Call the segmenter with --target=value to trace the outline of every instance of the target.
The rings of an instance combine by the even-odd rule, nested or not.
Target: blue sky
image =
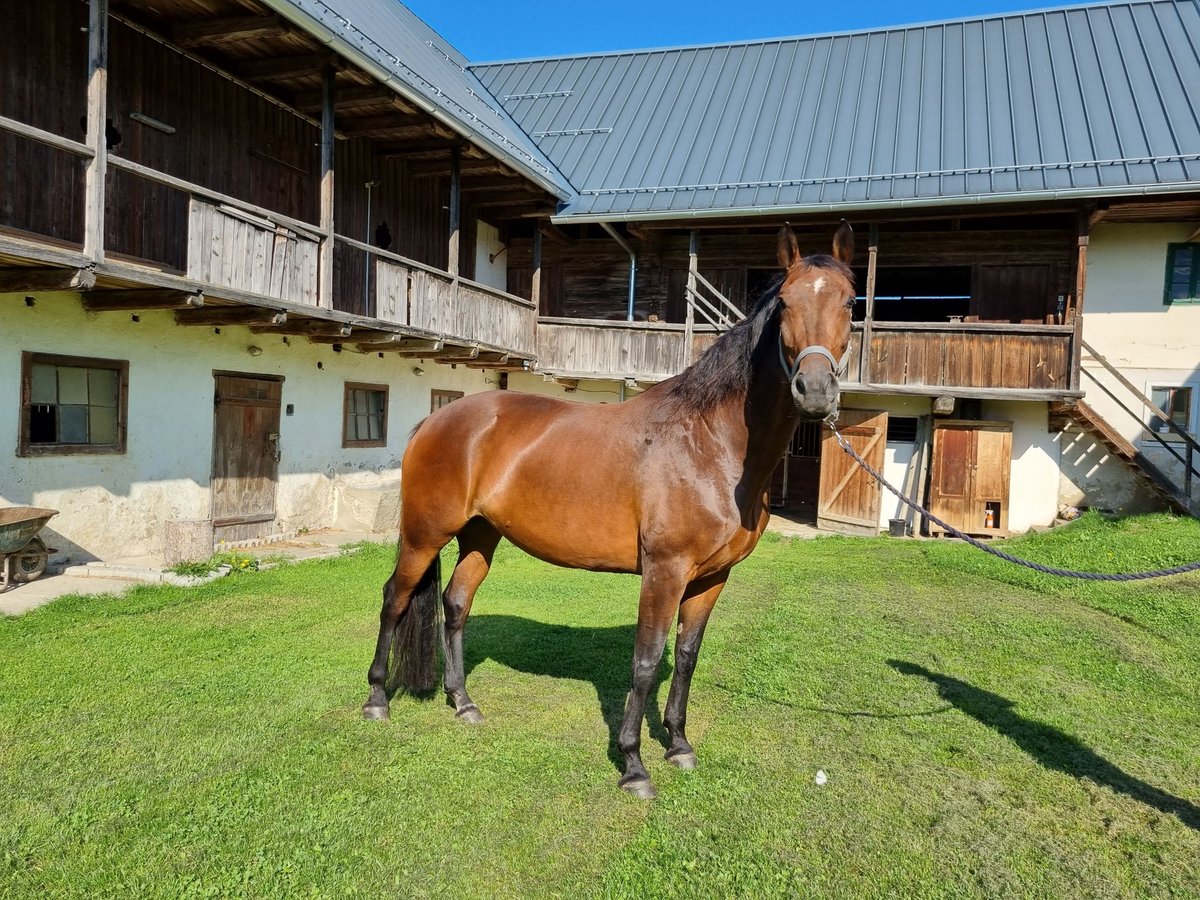
[[[715,42],[839,31],[1044,7],[1055,3],[1035,0],[923,0],[909,4],[874,0],[853,2],[782,3],[777,0],[628,0],[506,0],[405,0],[408,6],[474,62],[563,54]]]

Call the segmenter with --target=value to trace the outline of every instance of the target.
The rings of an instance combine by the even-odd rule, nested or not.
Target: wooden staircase
[[[1162,498],[1174,511],[1189,515],[1194,514],[1186,494],[1177,483],[1150,460],[1086,402],[1079,400],[1072,404],[1056,403],[1050,405],[1050,430],[1063,430],[1068,423],[1075,425],[1098,441],[1115,458],[1121,461],[1136,480]]]

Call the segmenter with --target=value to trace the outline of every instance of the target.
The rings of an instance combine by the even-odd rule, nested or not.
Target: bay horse
[[[418,695],[435,689],[441,549],[456,537],[459,557],[442,598],[444,691],[463,721],[483,721],[464,684],[463,627],[501,537],[541,560],[565,567],[642,575],[631,684],[617,743],[626,763],[618,785],[641,798],[656,796],[639,750],[645,709],[672,621],[678,615],[674,673],[663,719],[670,741],[665,758],[684,769],[695,768],[697,758],[685,732],[689,688],[706,623],[734,565],[750,555],[769,522],[767,484],[800,420],[820,420],[836,414],[838,363],[848,348],[854,293],[852,273],[853,232],[844,221],[833,238],[833,255],[802,256],[792,229],[785,225],[776,239],[783,275],[741,322],[720,337],[694,365],[623,404],[588,404],[501,390],[464,397],[432,414],[416,428],[403,456],[399,548],[394,572],[386,583],[364,718],[388,719],[389,698],[398,685]]]

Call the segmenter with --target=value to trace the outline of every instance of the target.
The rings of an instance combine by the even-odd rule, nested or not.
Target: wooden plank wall
[[[1041,334],[1033,333],[986,332],[982,330],[945,330],[929,331],[906,328],[902,330],[875,330],[871,340],[870,380],[874,384],[955,386],[962,387],[1069,390],[1070,334],[1068,330]],[[857,354],[852,354],[853,362],[846,381],[858,381]],[[854,346],[858,346],[862,335],[856,332]]]
[[[600,373],[618,376],[670,376],[684,369],[685,334],[681,328],[638,325],[623,327],[619,325],[592,326],[577,322],[556,322],[541,320],[537,326],[539,368],[546,371],[581,374]]]
[[[193,199],[190,205],[188,230],[189,244],[187,263],[187,277],[211,284],[240,289],[297,303],[317,305],[318,242],[288,229],[275,226]]]
[[[410,271],[409,324],[415,327],[533,355],[537,348],[536,309],[511,301],[485,290],[422,270],[414,269]],[[381,263],[395,268],[400,268],[391,263]]]
[[[85,140],[88,6],[56,0],[44,3],[6,3],[0,35],[0,114],[77,141]],[[81,245],[83,236],[84,167],[79,157],[0,131],[0,226],[29,232]],[[44,185],[63,186],[47,196]]]

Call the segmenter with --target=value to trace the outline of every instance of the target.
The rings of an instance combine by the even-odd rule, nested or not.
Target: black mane
[[[706,412],[735,394],[743,394],[749,389],[753,375],[756,353],[759,349],[764,333],[774,318],[778,305],[778,295],[785,278],[781,273],[753,303],[747,317],[717,339],[700,359],[678,376],[670,387],[668,396],[674,400],[682,412]],[[836,271],[853,283],[853,274],[849,267],[829,255],[819,254],[804,258],[807,266]]]

